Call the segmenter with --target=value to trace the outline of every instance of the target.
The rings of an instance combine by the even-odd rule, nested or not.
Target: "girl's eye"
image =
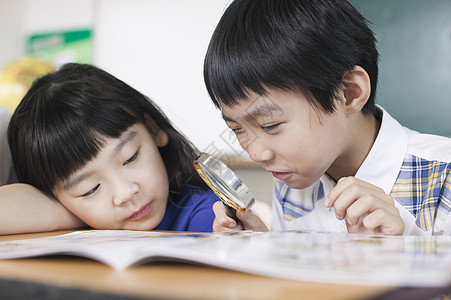
[[[269,133],[277,130],[281,124],[280,123],[276,123],[278,124],[275,124],[264,126],[261,127],[263,131],[267,132]]]
[[[86,193],[81,196],[83,197],[87,197],[91,195],[96,192],[100,185],[99,183],[97,186],[96,186],[92,189]]]
[[[137,156],[138,158],[138,152],[140,151],[136,151],[130,158],[123,163],[123,165],[126,165],[131,163],[136,160]]]

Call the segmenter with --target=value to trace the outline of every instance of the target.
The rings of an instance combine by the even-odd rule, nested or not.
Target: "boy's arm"
[[[213,225],[213,232],[229,232],[245,230],[262,231],[268,231],[268,229],[262,220],[256,215],[249,211],[245,213],[238,211],[236,213],[236,217],[241,221],[238,222],[227,216],[225,207],[221,201],[217,201],[213,206],[213,210],[215,214],[215,219]]]
[[[34,232],[74,229],[80,228],[86,226],[81,221],[70,212],[57,200],[46,195],[37,189],[30,185],[24,184],[11,184],[9,185],[0,186],[0,234],[14,234]]]

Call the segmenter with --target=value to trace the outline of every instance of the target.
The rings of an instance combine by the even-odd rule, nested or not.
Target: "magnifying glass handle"
[[[226,215],[231,218],[235,220],[236,222],[240,222],[240,221],[236,216],[236,210],[232,207],[224,203],[223,203],[226,209]]]

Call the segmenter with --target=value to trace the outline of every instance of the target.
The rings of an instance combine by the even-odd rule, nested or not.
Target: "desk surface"
[[[45,257],[11,260],[0,260],[0,296],[7,291],[10,298],[14,295],[30,297],[34,293],[40,294],[40,299],[60,298],[71,299],[70,294],[84,292],[83,299],[112,299],[112,294],[117,298],[200,299],[376,299],[380,296],[393,294],[394,288],[369,286],[335,285],[284,280],[265,277],[248,274],[211,267],[178,263],[151,263],[133,267],[123,271],[116,271],[101,263],[83,258],[66,256]],[[0,236],[0,241],[12,240],[57,235],[68,231],[18,235]]]

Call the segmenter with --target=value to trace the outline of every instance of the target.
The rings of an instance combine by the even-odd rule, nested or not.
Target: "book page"
[[[445,286],[451,284],[451,236],[373,236],[339,233],[297,232],[242,232],[230,234],[190,233],[175,233],[143,231],[109,230],[91,230],[72,233],[53,237],[11,241],[0,243],[0,259],[27,257],[42,255],[61,254],[76,255],[94,259],[109,265],[117,270],[124,270],[132,265],[136,265],[155,260],[177,260],[210,265],[260,275],[295,280],[352,284],[396,286]]]

